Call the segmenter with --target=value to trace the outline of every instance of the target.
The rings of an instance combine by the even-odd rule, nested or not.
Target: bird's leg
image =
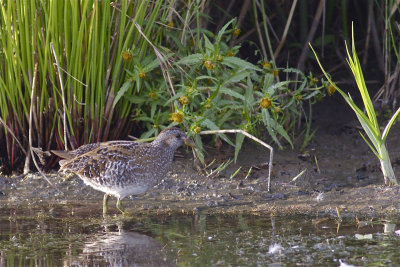
[[[103,215],[106,214],[108,209],[107,204],[108,200],[110,196],[111,195],[105,194],[104,193],[103,206]]]
[[[122,202],[120,198],[118,198],[116,206],[119,211],[123,214],[125,214],[125,211],[122,206]]]

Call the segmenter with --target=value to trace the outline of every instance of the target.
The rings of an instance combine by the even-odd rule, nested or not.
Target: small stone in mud
[[[178,188],[177,189],[176,191],[178,192],[181,192],[185,190],[186,189],[182,186]]]
[[[325,197],[323,193],[321,192],[320,192],[315,199],[317,200],[315,201],[319,201],[318,202],[323,200]]]
[[[297,196],[310,195],[310,193],[306,191],[299,190],[296,194]]]
[[[237,200],[241,199],[241,197],[233,195],[234,194],[228,193],[231,198],[232,196],[232,198]]]
[[[275,193],[277,194],[267,195],[266,197],[267,199],[272,200],[285,200],[287,199],[287,195],[285,194],[279,193]]]
[[[297,155],[298,158],[304,161],[306,161],[311,158],[311,154],[307,151],[305,153]]]
[[[207,201],[207,206],[210,207],[217,207],[218,206],[218,202],[216,201],[209,201],[208,203]]]
[[[363,180],[368,178],[369,176],[365,174],[361,173],[357,173],[357,179],[359,180]]]
[[[356,170],[356,174],[357,174],[356,176],[358,180],[363,180],[368,178],[369,177],[367,173],[368,171],[368,169],[366,165],[363,165],[362,167]]]
[[[274,199],[279,199],[283,200],[287,199],[287,195],[286,194],[278,193],[276,194],[275,194],[271,197]]]
[[[322,189],[326,192],[328,192],[335,188],[336,188],[336,184],[329,184],[327,185]]]

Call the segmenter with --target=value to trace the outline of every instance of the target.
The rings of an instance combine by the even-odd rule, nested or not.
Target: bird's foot
[[[117,204],[116,206],[119,211],[125,216],[131,216],[131,214],[129,212],[125,211],[126,210],[122,207],[122,203],[121,199],[118,199]]]

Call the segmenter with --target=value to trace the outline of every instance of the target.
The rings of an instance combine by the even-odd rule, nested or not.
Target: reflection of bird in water
[[[88,238],[89,240],[86,244],[81,254],[77,258],[73,258],[64,262],[64,266],[176,266],[176,261],[175,256],[170,256],[163,250],[163,245],[153,238],[139,233],[122,231],[120,232],[112,232],[100,233]]]
[[[118,197],[117,207],[123,214],[124,212],[120,201],[127,196],[144,193],[150,188],[160,182],[167,172],[172,162],[175,150],[184,143],[193,147],[193,143],[182,130],[172,127],[162,131],[152,143],[139,143],[131,141],[113,141],[89,144],[82,146],[75,150],[71,151],[51,151],[55,154],[63,158],[60,162],[60,171],[67,171],[75,173],[87,184],[100,191],[104,192],[103,213],[107,213],[107,202],[110,195]]]

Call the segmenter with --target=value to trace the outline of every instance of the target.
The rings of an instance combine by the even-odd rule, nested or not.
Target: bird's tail
[[[64,159],[71,159],[73,158],[73,154],[72,156],[69,151],[61,150],[51,150],[52,153]]]
[[[59,161],[59,164],[62,168],[67,162],[68,164],[69,160],[73,158],[73,156],[69,151],[61,150],[51,150],[52,153],[58,156],[64,160],[62,160]]]

